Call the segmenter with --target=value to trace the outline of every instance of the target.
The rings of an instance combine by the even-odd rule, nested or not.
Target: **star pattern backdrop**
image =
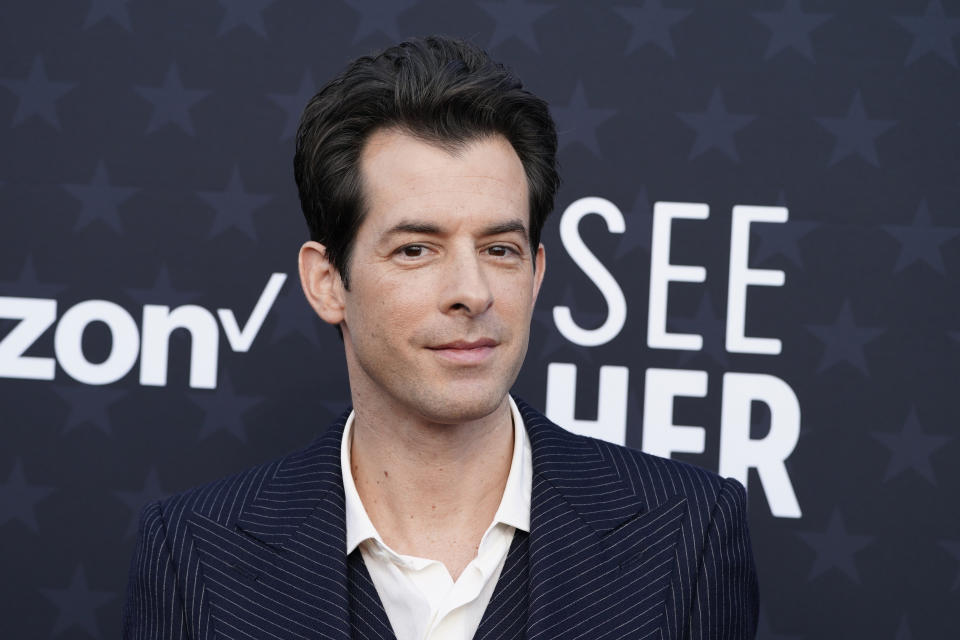
[[[306,305],[297,283],[296,251],[306,237],[290,164],[298,116],[309,97],[349,60],[411,35],[442,33],[469,39],[512,67],[532,90],[549,101],[558,124],[563,185],[544,233],[549,269],[534,318],[529,354],[515,391],[543,408],[550,363],[577,364],[576,419],[597,420],[599,368],[610,364],[629,368],[627,445],[642,446],[645,369],[699,370],[709,375],[706,397],[676,399],[676,422],[705,428],[704,453],[675,456],[717,471],[723,373],[760,372],[779,377],[796,393],[802,413],[799,441],[785,464],[803,513],[800,518],[774,517],[754,471],[749,478],[751,528],[761,587],[760,639],[960,638],[960,406],[956,401],[960,358],[960,5],[942,0],[730,0],[490,1],[402,0],[55,0],[0,6],[0,542],[0,638],[116,638],[139,510],[147,502],[265,461],[309,442],[349,401],[342,346]],[[562,304],[585,329],[602,325],[608,313],[604,298],[562,244],[557,223],[564,208],[585,195],[607,198],[623,212],[625,231],[612,234],[594,215],[583,219],[579,234],[624,291],[628,312],[623,330],[601,347],[579,347],[559,333],[551,311]],[[752,226],[749,266],[784,271],[784,287],[751,289],[746,334],[778,337],[784,346],[777,356],[728,352],[725,342],[731,210],[737,204],[787,207],[789,222]],[[711,216],[673,224],[672,262],[706,267],[705,283],[671,285],[666,329],[704,337],[697,351],[651,348],[646,341],[653,209],[663,201],[706,203]],[[220,336],[202,343],[180,328],[160,337],[168,357],[162,382],[147,383],[147,315],[183,307]],[[761,439],[771,417],[755,409],[750,431]],[[215,374],[211,385],[192,378],[204,358]],[[95,384],[90,375],[109,366],[120,374]],[[271,274],[287,274],[279,290],[270,290]]]

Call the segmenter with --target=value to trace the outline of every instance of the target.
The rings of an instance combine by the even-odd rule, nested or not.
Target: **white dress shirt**
[[[477,555],[467,566],[455,582],[442,562],[398,553],[386,545],[369,518],[357,491],[352,475],[350,457],[351,429],[355,414],[350,414],[345,425],[341,448],[341,459],[346,511],[346,551],[348,555],[359,546],[365,564],[398,640],[469,640],[476,632],[505,562],[515,529],[529,532],[532,483],[532,456],[530,443],[516,404],[508,395],[514,430],[514,446],[510,469],[502,498],[493,520],[481,539]]]

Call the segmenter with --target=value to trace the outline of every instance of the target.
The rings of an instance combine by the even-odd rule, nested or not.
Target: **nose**
[[[441,303],[444,311],[463,314],[472,317],[483,313],[488,310],[493,303],[493,293],[481,257],[471,250],[462,252],[458,255],[451,257],[449,268],[445,278],[443,294]]]

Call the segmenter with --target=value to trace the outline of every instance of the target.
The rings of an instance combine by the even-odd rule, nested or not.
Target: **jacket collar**
[[[253,537],[276,549],[283,549],[315,513],[318,505],[328,500],[341,509],[344,501],[340,459],[340,446],[346,420],[350,413],[349,408],[305,449],[281,459],[273,473],[260,488],[254,498],[242,511],[236,523],[237,527]],[[324,523],[330,534],[345,537],[345,524],[342,518],[325,518]]]

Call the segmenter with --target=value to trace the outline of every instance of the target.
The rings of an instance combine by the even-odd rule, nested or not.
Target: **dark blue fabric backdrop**
[[[549,264],[518,393],[567,427],[683,459],[746,480],[762,596],[761,638],[944,638],[960,636],[960,534],[957,381],[960,377],[960,6],[939,0],[555,1],[55,0],[0,6],[0,576],[0,638],[115,638],[138,510],[147,501],[227,474],[309,442],[347,402],[341,343],[305,304],[296,277],[296,251],[306,235],[292,177],[293,137],[301,108],[316,89],[349,60],[407,36],[439,32],[471,39],[514,68],[532,90],[550,101],[559,126],[564,184],[543,236]]]

